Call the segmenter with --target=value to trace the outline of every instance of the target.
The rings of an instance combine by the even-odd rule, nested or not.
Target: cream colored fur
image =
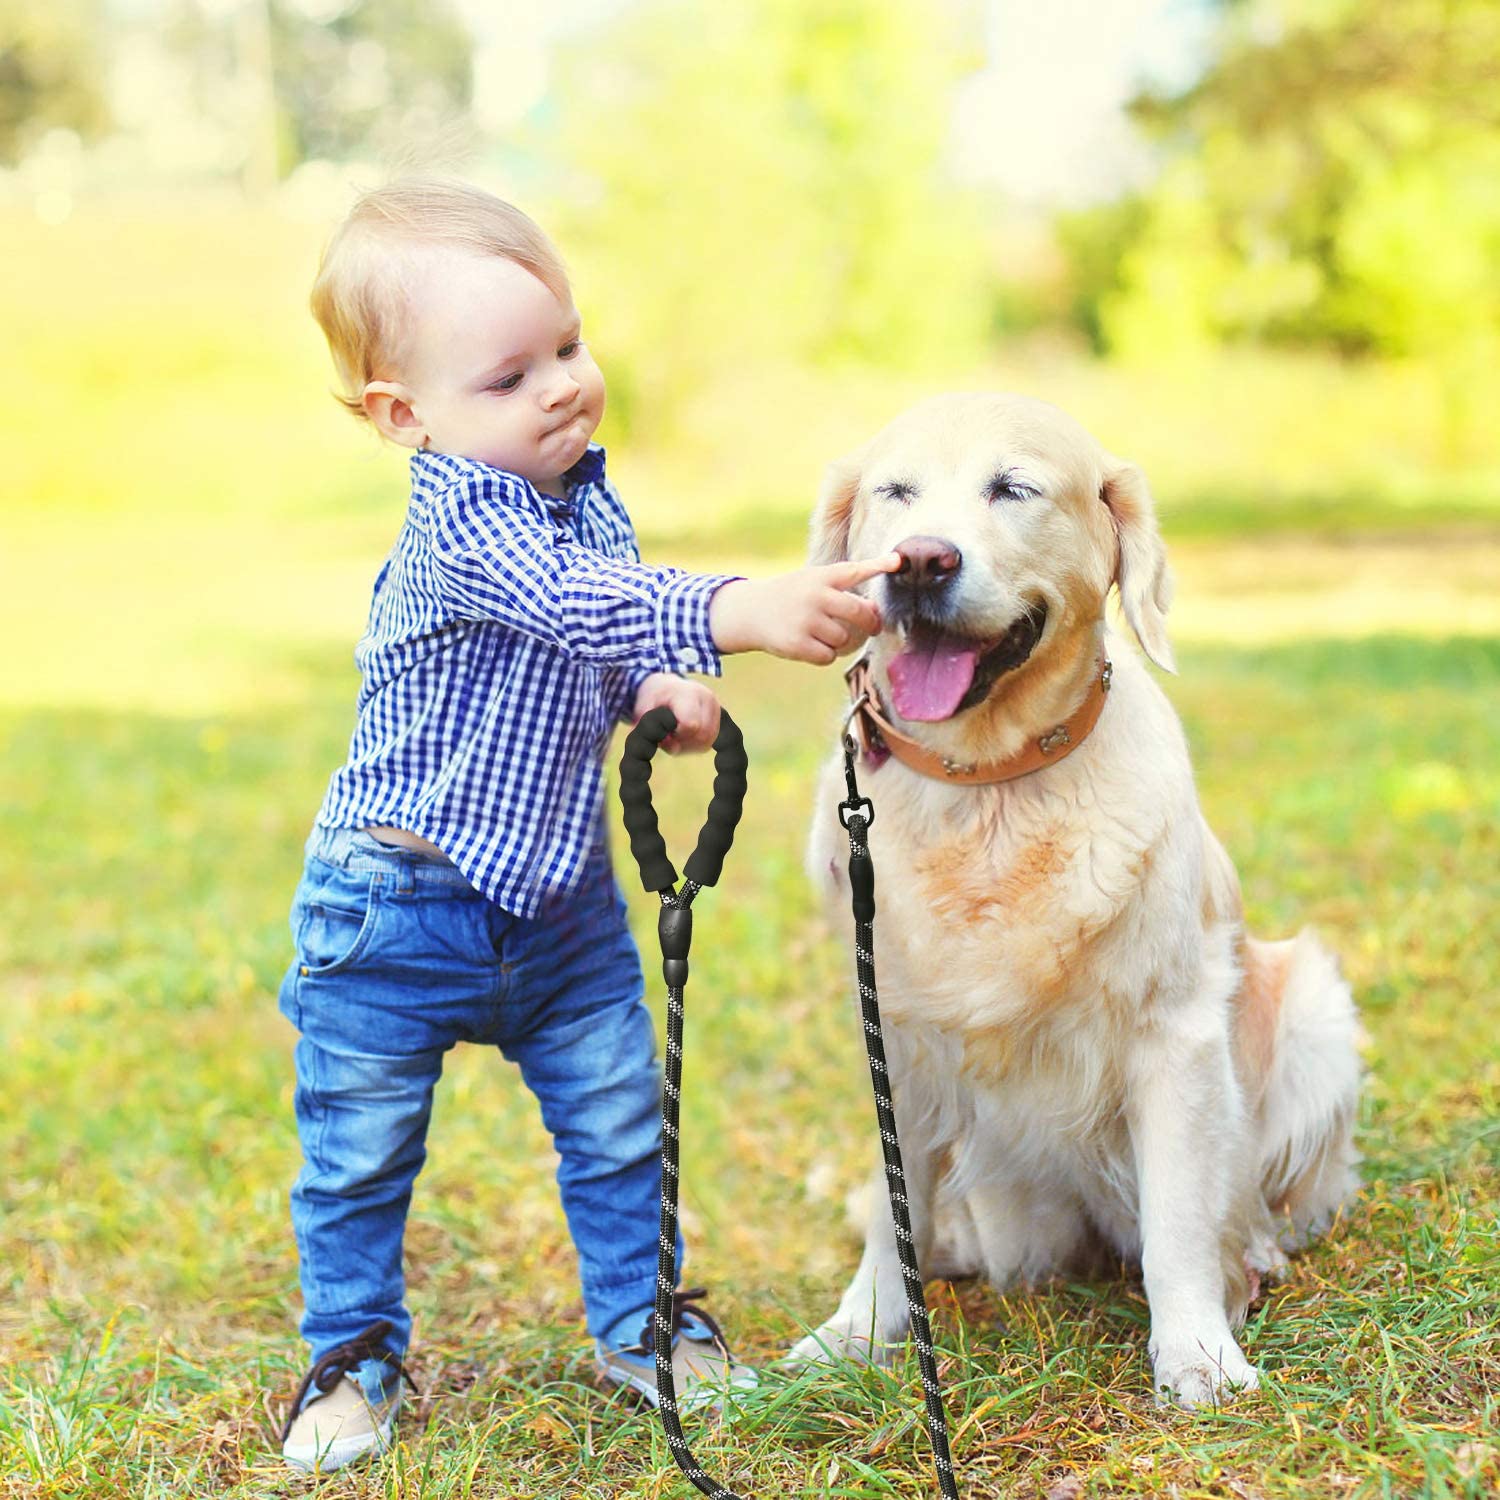
[[[1252,1279],[1278,1271],[1288,1250],[1330,1222],[1356,1185],[1352,1131],[1360,1079],[1356,1012],[1334,961],[1309,932],[1279,944],[1246,936],[1234,868],[1201,817],[1180,722],[1145,665],[1105,621],[1106,595],[1117,585],[1126,622],[1158,665],[1173,667],[1164,621],[1172,587],[1145,477],[1105,452],[1062,411],[1018,396],[939,397],[911,410],[830,473],[812,525],[814,560],[876,555],[915,535],[943,538],[963,553],[955,600],[963,634],[996,640],[1027,605],[1046,602],[1047,624],[1029,660],[999,678],[986,700],[941,723],[897,723],[929,747],[964,761],[1001,759],[1067,716],[1085,694],[1101,644],[1114,662],[1113,687],[1094,733],[1065,759],[1015,782],[955,788],[891,762],[860,777],[877,810],[870,841],[877,874],[876,968],[919,1259],[926,1275],[981,1274],[999,1287],[1122,1258],[1141,1264],[1151,1311],[1150,1354],[1157,1393],[1187,1407],[1220,1400],[1259,1379],[1235,1339]],[[796,1360],[882,1355],[906,1333],[907,1314],[882,1173],[876,1173],[862,1263],[833,1316],[792,1351]],[[807,861],[839,931],[852,938],[845,843],[834,808],[844,795],[841,756],[832,756],[820,780]],[[875,677],[890,710],[886,668],[902,639],[889,628],[870,644]],[[992,499],[987,486],[1002,471],[1035,488],[1036,497]],[[913,489],[906,499],[881,488],[897,480]]]

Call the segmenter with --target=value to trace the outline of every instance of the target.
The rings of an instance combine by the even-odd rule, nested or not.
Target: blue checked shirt
[[[640,683],[649,673],[691,670],[718,676],[723,669],[708,626],[709,599],[730,575],[702,575],[642,564],[630,519],[605,473],[603,449],[594,444],[567,476],[567,499],[548,498],[517,476],[471,460],[421,450],[411,459],[412,495],[404,524],[376,580],[367,630],[354,652],[362,679],[348,760],[332,777],[316,821],[329,827],[395,826],[423,836],[441,848],[475,887],[509,912],[534,917],[547,890],[573,887],[601,833],[602,763],[616,722],[627,721]]]

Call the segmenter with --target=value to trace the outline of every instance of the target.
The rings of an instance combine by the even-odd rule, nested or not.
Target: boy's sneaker
[[[323,1355],[304,1377],[291,1404],[289,1417],[281,1433],[283,1457],[291,1466],[302,1470],[328,1472],[389,1446],[401,1400],[401,1378],[416,1388],[403,1364],[382,1343],[392,1326],[383,1320],[350,1341]],[[385,1367],[368,1384],[361,1380],[361,1367],[371,1363]]]
[[[674,1292],[672,1310],[673,1342],[673,1378],[677,1404],[682,1407],[711,1407],[721,1409],[737,1393],[754,1388],[759,1381],[754,1369],[736,1363],[718,1324],[695,1300],[706,1295],[705,1288]],[[634,1388],[654,1406],[659,1405],[654,1352],[654,1308],[647,1310],[638,1336],[633,1344],[604,1339],[596,1341],[598,1368],[605,1381]]]

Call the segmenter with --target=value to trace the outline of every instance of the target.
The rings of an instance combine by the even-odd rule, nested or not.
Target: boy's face
[[[580,317],[570,301],[563,302],[536,277],[512,261],[443,247],[428,247],[408,262],[408,318],[397,378],[370,382],[365,391],[365,408],[385,434],[404,444],[477,460],[517,474],[542,489],[560,493],[560,476],[583,456],[604,412],[604,377],[581,340]]]

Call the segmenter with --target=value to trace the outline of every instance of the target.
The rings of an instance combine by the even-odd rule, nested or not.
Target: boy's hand
[[[701,684],[668,674],[655,673],[642,680],[633,707],[633,717],[636,721],[653,708],[667,705],[677,718],[677,730],[662,741],[662,748],[673,754],[683,750],[700,751],[711,749],[717,737],[720,721],[720,705],[714,693]]]
[[[877,558],[809,567],[766,579],[733,581],[716,590],[709,604],[709,628],[720,653],[760,650],[790,659],[824,666],[860,646],[882,626],[878,605],[850,591],[872,577],[899,569],[902,557],[893,551]]]

